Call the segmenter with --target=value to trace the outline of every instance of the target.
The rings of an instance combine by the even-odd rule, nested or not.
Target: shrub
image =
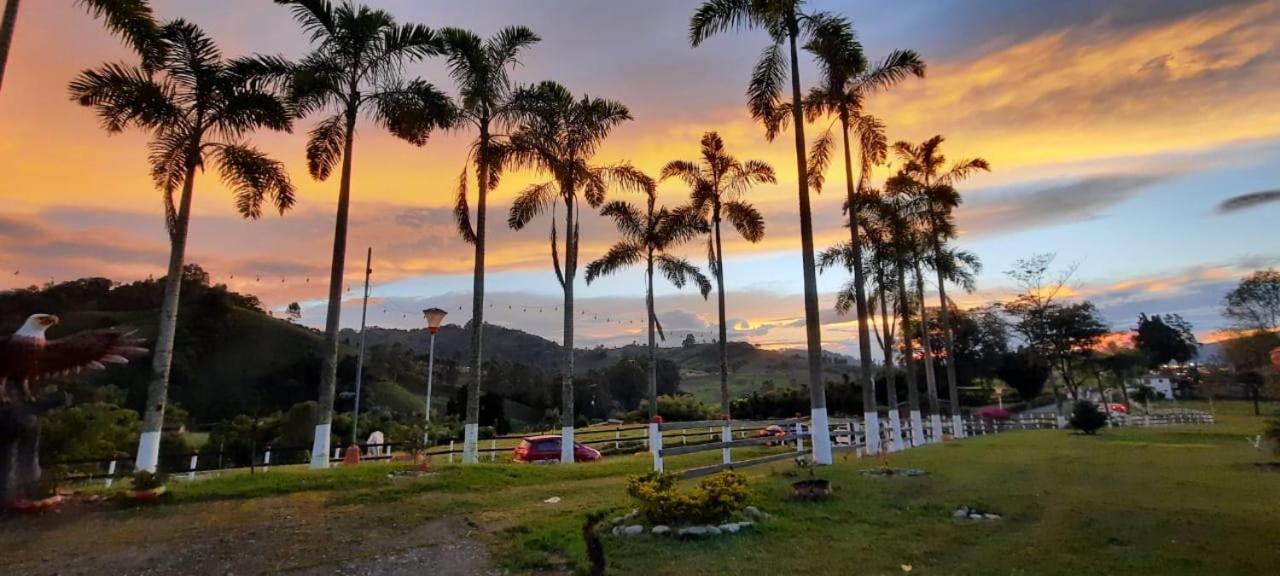
[[[1071,427],[1081,431],[1089,435],[1095,434],[1097,430],[1106,425],[1107,417],[1094,403],[1082,400],[1075,403],[1069,423]]]
[[[1272,419],[1268,421],[1267,427],[1264,433],[1264,437],[1268,438],[1271,442],[1273,450],[1276,456],[1280,457],[1280,413],[1277,413]]]
[[[687,491],[676,489],[678,475],[660,472],[653,472],[633,478],[628,482],[627,493],[639,502],[638,510],[641,516],[652,524],[679,525],[688,524],[716,523],[727,519],[735,512],[743,508],[749,497],[745,475],[729,471],[703,479],[695,489]]]
[[[138,471],[131,476],[131,486],[134,491],[140,491],[153,490],[162,486],[167,479],[163,474],[144,471]]]

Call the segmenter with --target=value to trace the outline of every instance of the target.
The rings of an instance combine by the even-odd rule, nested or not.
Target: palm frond
[[[347,137],[344,118],[340,115],[335,115],[322,120],[310,131],[306,146],[306,154],[309,171],[313,178],[322,181],[326,180],[341,160]]]
[[[458,116],[458,111],[448,96],[431,84],[419,78],[405,84],[391,84],[369,97],[374,107],[375,119],[392,134],[416,146],[424,146],[433,131],[447,129],[453,126]]]
[[[644,218],[636,207],[627,202],[618,200],[609,202],[603,206],[600,214],[613,220],[617,228],[624,238],[635,241],[643,240],[645,232]]]
[[[312,42],[319,42],[329,35],[334,35],[338,31],[334,8],[329,0],[274,0],[278,4],[289,6],[296,21],[303,26],[304,30],[310,33]]]
[[[741,201],[730,201],[723,204],[723,214],[730,222],[742,237],[750,242],[755,243],[763,239],[765,234],[765,224],[761,213],[751,204]]]
[[[683,288],[689,281],[693,281],[698,287],[704,299],[708,296],[711,290],[710,280],[695,266],[682,258],[663,253],[656,256],[654,260],[665,277],[677,288]]]
[[[585,273],[585,281],[589,284],[599,277],[611,275],[626,267],[640,262],[644,256],[644,251],[642,247],[634,242],[623,241],[614,245],[600,258],[588,264]]]
[[[924,78],[926,70],[926,64],[917,52],[911,50],[895,50],[871,70],[857,80],[859,87],[874,90],[882,90],[893,86],[912,76]]]
[[[110,62],[97,69],[83,71],[69,85],[70,98],[82,106],[94,108],[108,132],[119,133],[133,123],[148,130],[181,122],[183,118],[182,111],[175,101],[176,92],[173,86],[152,78],[150,74],[140,68]]]
[[[508,218],[508,226],[515,230],[520,230],[534,217],[550,207],[554,201],[556,191],[554,182],[546,182],[544,183],[531,185],[519,193],[511,207]],[[554,235],[554,217],[553,219],[553,237]]]
[[[248,219],[261,218],[263,203],[269,199],[282,216],[296,201],[294,187],[289,178],[284,164],[269,157],[264,153],[252,147],[238,144],[228,144],[216,147],[216,157],[222,181],[235,193],[237,208],[241,215]]]
[[[142,59],[144,69],[153,70],[163,57],[164,45],[159,42],[159,27],[156,22],[150,4],[147,0],[76,0],[76,4],[85,8],[93,17],[102,19],[104,25],[108,30],[124,39]]]
[[[470,210],[467,195],[468,171],[465,166],[459,177],[455,203],[454,208],[454,215],[460,237],[467,243],[474,245],[476,242],[476,234],[470,220]]]
[[[689,31],[689,39],[692,46],[697,47],[710,36],[723,32],[752,27],[755,22],[751,15],[752,5],[751,0],[706,0],[695,12],[690,20]]]
[[[766,129],[766,138],[771,142],[785,126],[787,114],[780,112],[781,105],[781,97],[787,76],[787,60],[783,53],[781,43],[774,43],[764,49],[752,72],[747,92],[749,109],[754,120],[763,123]]]
[[[831,159],[834,146],[833,131],[829,128],[815,140],[811,146],[808,158],[807,177],[809,187],[817,193],[821,193],[825,180],[825,174]]]

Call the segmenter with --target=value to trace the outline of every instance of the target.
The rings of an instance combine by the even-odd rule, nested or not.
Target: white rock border
[[[631,523],[638,515],[638,510],[632,510],[629,514],[612,518],[610,534],[615,537],[637,537],[646,534],[657,537],[673,537],[686,540],[699,539],[738,534],[756,526],[758,522],[771,518],[771,515],[754,506],[749,506],[743,509],[743,514],[753,519],[712,525],[698,525],[675,527],[664,525],[655,525],[647,530],[643,524]]]

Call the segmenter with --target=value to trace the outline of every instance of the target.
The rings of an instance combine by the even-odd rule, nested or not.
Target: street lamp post
[[[423,442],[425,447],[429,448],[429,440],[431,416],[431,408],[434,356],[434,344],[436,335],[447,312],[439,308],[431,308],[423,311],[427,323],[430,336],[426,401],[426,415],[425,420],[426,426],[424,430]]]

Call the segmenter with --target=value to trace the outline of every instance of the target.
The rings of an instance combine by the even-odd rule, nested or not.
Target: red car
[[[786,442],[787,432],[785,427],[777,425],[771,425],[761,429],[757,432],[756,437],[761,438],[773,438],[767,443],[770,445],[779,445]]]
[[[514,462],[559,461],[561,456],[561,435],[541,435],[524,438],[514,450],[513,456]],[[577,442],[574,442],[574,461],[594,461],[599,460],[603,457],[600,451]]]
[[[1129,413],[1129,408],[1126,404],[1120,403],[1110,403],[1108,406],[1109,410],[1116,413],[1127,414]]]

